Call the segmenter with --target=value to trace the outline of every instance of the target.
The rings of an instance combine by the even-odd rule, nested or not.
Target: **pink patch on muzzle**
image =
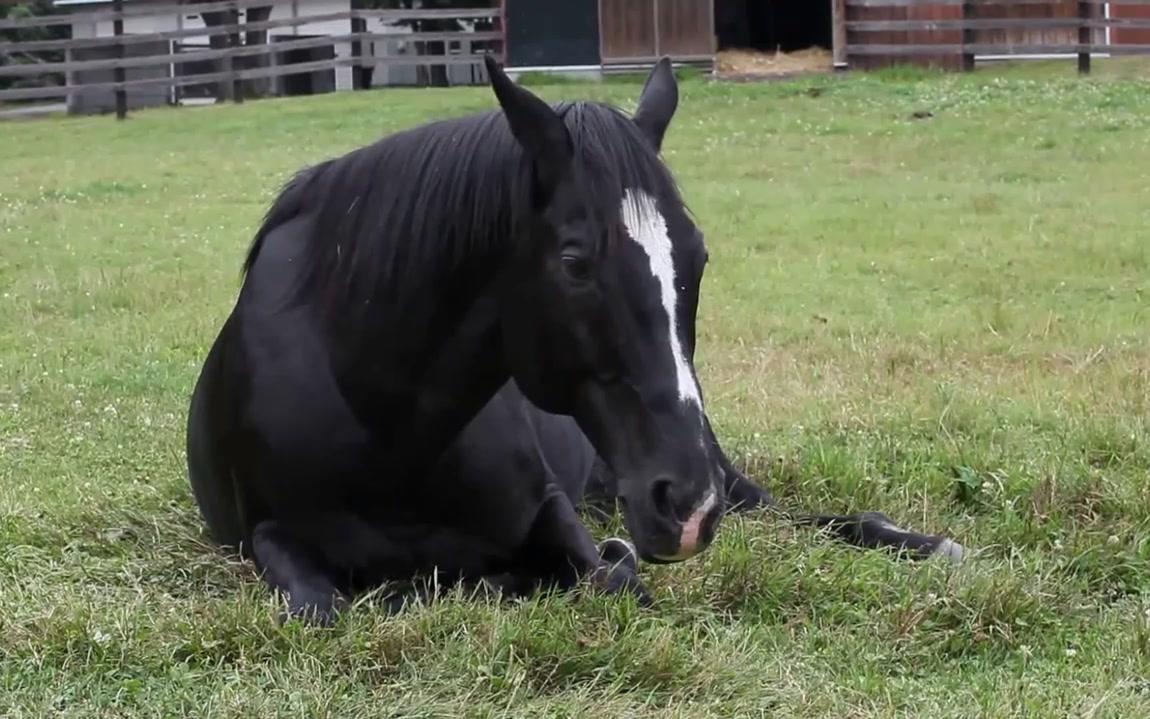
[[[682,526],[678,552],[670,557],[659,557],[666,560],[675,561],[686,559],[698,553],[703,524],[716,502],[716,494],[712,491],[700,504]]]

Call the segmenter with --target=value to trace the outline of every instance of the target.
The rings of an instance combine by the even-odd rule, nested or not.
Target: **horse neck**
[[[509,375],[502,357],[499,333],[499,299],[493,291],[481,293],[426,356],[427,361],[417,383],[412,410],[392,444],[402,454],[417,459],[439,455],[472,418],[476,415],[506,381]]]
[[[393,472],[408,459],[414,466],[438,455],[508,378],[499,343],[497,266],[487,258],[477,258],[420,285],[419,291],[397,299],[377,302],[385,311],[367,324],[345,325],[337,332],[339,353],[344,357],[336,373],[358,415],[384,438],[386,461]]]

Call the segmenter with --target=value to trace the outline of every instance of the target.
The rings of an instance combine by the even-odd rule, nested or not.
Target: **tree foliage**
[[[14,29],[0,31],[0,39],[12,42],[25,42],[67,38],[71,32],[67,26],[51,26]],[[51,0],[29,0],[13,4],[0,4],[0,18],[21,18],[57,14],[61,14],[61,9],[54,6]],[[63,51],[41,51],[33,53],[14,51],[0,53],[0,65],[21,64],[64,61]],[[60,84],[61,79],[56,73],[39,76],[0,77],[0,90],[15,87],[34,87],[46,85]]]

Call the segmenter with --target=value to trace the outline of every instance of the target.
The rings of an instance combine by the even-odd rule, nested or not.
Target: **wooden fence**
[[[1150,4],[1150,0],[833,0],[836,18],[838,61],[850,67],[870,68],[908,62],[972,71],[976,57],[1077,56],[1079,73],[1089,73],[1092,54],[1119,55],[1150,54]]]
[[[252,91],[243,84],[292,76],[339,72],[341,68],[370,71],[380,66],[448,67],[470,64],[482,82],[483,55],[491,51],[502,54],[501,10],[497,7],[441,10],[364,10],[348,9],[337,12],[303,14],[305,3],[291,2],[291,17],[270,18],[272,8],[290,7],[274,0],[225,0],[221,2],[191,2],[123,4],[122,0],[112,0],[111,9],[56,15],[0,19],[0,78],[33,79],[29,86],[0,89],[0,102],[65,99],[71,108],[77,98],[94,92],[114,97],[117,117],[126,117],[130,93],[151,92],[174,95],[190,86],[214,86],[216,99],[240,102]],[[26,40],[4,40],[2,31],[64,26],[93,28],[112,26],[105,36]],[[489,29],[437,31],[406,27],[395,23],[443,24],[446,20],[485,24]],[[415,53],[374,53],[375,42],[414,42]],[[124,22],[147,26],[146,18],[156,19],[155,27],[174,23],[177,28],[125,33]],[[289,55],[323,50],[329,57],[290,61]],[[270,37],[268,30],[311,31],[297,39],[293,34]],[[386,23],[384,32],[368,32],[367,22]],[[203,24],[183,28],[188,16],[201,16]],[[370,84],[362,75],[352,79],[352,86]]]

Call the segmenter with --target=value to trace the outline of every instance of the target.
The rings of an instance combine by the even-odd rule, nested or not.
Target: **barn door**
[[[658,40],[657,55],[667,55],[679,59],[710,58],[714,52],[713,2],[709,0],[656,0],[657,7],[656,28],[656,36]]]
[[[603,64],[617,64],[633,62],[650,62],[664,55],[680,61],[709,60],[713,58],[714,42],[713,0],[600,0],[600,13],[601,56]]]
[[[655,29],[653,20],[655,8],[655,0],[600,0],[600,20],[601,54],[603,63],[624,62],[640,58],[653,58],[656,53]]]

